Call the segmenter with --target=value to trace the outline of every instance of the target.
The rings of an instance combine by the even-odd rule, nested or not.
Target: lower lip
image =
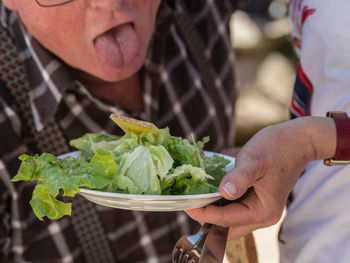
[[[114,68],[121,68],[126,67],[132,63],[138,53],[139,45],[139,40],[134,27],[131,23],[127,23],[129,24],[124,24],[110,30],[97,37],[94,41],[94,48],[96,52],[98,57],[106,64]]]

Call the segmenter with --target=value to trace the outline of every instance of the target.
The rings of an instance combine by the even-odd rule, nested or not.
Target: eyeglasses
[[[63,5],[71,2],[75,0],[35,0],[38,5],[42,7],[54,7]]]

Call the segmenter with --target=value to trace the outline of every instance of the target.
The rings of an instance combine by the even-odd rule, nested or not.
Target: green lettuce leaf
[[[82,155],[87,161],[91,159],[96,150],[96,149],[100,148],[108,151],[113,149],[119,144],[118,139],[121,137],[119,136],[107,134],[100,134],[88,133],[83,136],[79,138],[70,141],[70,145],[76,148],[80,151]]]
[[[71,157],[67,157],[64,159],[60,159],[48,153],[32,157],[27,155],[21,155],[19,158],[22,162],[17,175],[11,180],[15,182],[21,180],[32,181],[37,179],[37,183],[32,196],[32,200],[30,203],[36,215],[41,221],[43,216],[47,216],[51,219],[57,219],[65,215],[70,214],[70,205],[64,203],[56,199],[60,194],[60,190],[62,190],[62,196],[67,196],[74,197],[78,192],[80,187],[88,187],[94,189],[100,189],[106,186],[114,177],[117,172],[118,166],[111,164],[114,161],[110,153],[103,151],[98,151],[98,155],[90,162],[87,162],[82,159],[75,159]],[[104,165],[108,163],[108,168]]]
[[[195,194],[199,194],[217,192],[217,188],[206,181],[213,178],[204,171],[204,170],[198,167],[194,167],[191,165],[183,165],[176,168],[172,173],[167,175],[162,178],[160,182],[161,182],[162,194],[175,195]]]
[[[226,174],[227,173],[225,169],[226,167],[230,162],[231,161],[227,159],[222,156],[215,154],[213,156],[209,157],[204,157],[204,168],[206,173],[212,176],[212,180],[211,178],[208,182],[218,187],[222,179]]]
[[[105,173],[107,177],[113,179],[116,175],[118,171],[119,166],[118,165],[115,161],[111,153],[111,152],[98,148],[100,149],[97,149],[90,162],[90,164],[95,164],[99,163],[101,165],[105,168]]]
[[[162,177],[167,174],[172,166],[173,161],[171,157],[167,152],[164,147],[151,145],[148,147],[140,145],[130,153],[124,154],[120,164],[120,168],[118,174],[107,188],[109,190],[115,191],[121,188],[124,192],[136,194],[161,194],[160,184],[158,176]],[[125,177],[131,180],[128,180],[123,177]]]
[[[186,164],[191,164],[192,166],[204,168],[202,156],[204,156],[203,146],[208,140],[209,142],[209,137],[205,137],[202,142],[201,140],[196,144],[192,135],[193,145],[188,140],[178,137],[171,136],[166,139],[163,143],[163,145],[169,153],[174,160],[174,167],[180,166]]]
[[[170,137],[169,131],[168,127],[160,130],[159,136],[156,136],[152,132],[137,134],[131,132],[127,132],[124,136],[118,136],[106,134],[99,134],[89,133],[79,138],[70,141],[70,145],[76,148],[81,152],[81,156],[87,161],[91,159],[97,149],[103,149],[111,152],[114,159],[119,164],[123,154],[130,151],[134,150],[137,146],[142,145],[146,146],[153,145],[159,145],[161,144]]]
[[[161,178],[168,174],[169,170],[172,168],[174,161],[171,156],[165,148],[161,145],[158,146],[150,145],[147,147],[149,148],[152,159],[156,172],[157,175]]]
[[[65,203],[56,199],[54,196],[49,193],[47,188],[41,184],[37,184],[33,192],[32,198],[30,204],[35,214],[39,219],[43,221],[43,217],[47,216],[50,219],[58,219],[65,215],[71,215],[71,203]]]

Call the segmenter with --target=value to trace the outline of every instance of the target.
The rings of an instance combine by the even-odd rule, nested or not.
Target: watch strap
[[[334,165],[341,165],[350,164],[350,119],[346,112],[338,111],[332,111],[327,113],[327,117],[331,117],[335,121],[336,129],[337,140],[336,147],[336,151],[334,157],[329,159],[324,160],[324,164],[331,166]]]

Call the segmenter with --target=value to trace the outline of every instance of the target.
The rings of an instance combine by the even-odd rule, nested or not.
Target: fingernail
[[[237,193],[237,188],[235,184],[231,182],[226,182],[223,187],[223,189],[228,195],[233,196]]]

